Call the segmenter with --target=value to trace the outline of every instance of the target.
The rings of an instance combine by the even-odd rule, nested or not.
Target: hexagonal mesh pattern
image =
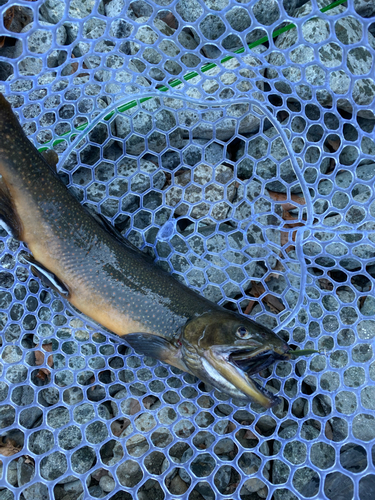
[[[321,349],[321,354],[294,362],[281,362],[259,374],[268,387],[279,393],[283,402],[269,411],[228,399],[191,376],[149,358],[138,356],[120,339],[98,327],[39,283],[17,259],[24,246],[1,231],[0,318],[2,329],[0,392],[1,463],[0,498],[29,500],[103,498],[118,500],[183,497],[190,500],[230,498],[243,500],[370,499],[375,488],[375,433],[374,292],[375,264],[374,139],[374,95],[375,5],[359,0],[319,13],[329,2],[190,0],[148,2],[119,0],[23,1],[0,0],[2,26],[0,40],[0,88],[11,102],[27,134],[38,148],[52,144],[61,157],[59,173],[84,205],[106,216],[130,241],[157,259],[158,264],[200,293],[230,309],[240,311],[277,331],[294,346]],[[270,36],[291,21],[295,28]]]

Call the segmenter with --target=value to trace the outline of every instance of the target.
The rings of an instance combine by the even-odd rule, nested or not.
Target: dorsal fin
[[[110,224],[107,218],[102,215],[103,214],[94,213],[90,211],[85,207],[90,214],[101,226],[104,230],[108,233],[119,243],[125,247],[139,254],[144,258],[150,262],[153,262],[154,260],[151,256],[143,252],[137,247],[124,237],[117,228]]]

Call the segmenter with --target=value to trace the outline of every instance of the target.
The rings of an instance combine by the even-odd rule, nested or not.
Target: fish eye
[[[241,339],[246,339],[250,338],[251,334],[248,331],[245,326],[239,326],[236,332],[237,337],[238,337]]]

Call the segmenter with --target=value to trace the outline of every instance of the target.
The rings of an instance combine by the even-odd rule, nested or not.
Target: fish
[[[0,93],[0,222],[15,238],[25,243],[28,251],[23,258],[35,275],[85,315],[125,340],[137,352],[157,359],[188,373],[233,398],[258,403],[267,409],[280,402],[279,398],[264,387],[254,376],[276,361],[290,359],[291,348],[284,340],[271,330],[243,315],[226,309],[205,298],[164,271],[146,254],[134,246],[101,215],[89,213],[60,179],[56,169],[57,155],[51,150],[42,156],[25,135],[7,100]]]

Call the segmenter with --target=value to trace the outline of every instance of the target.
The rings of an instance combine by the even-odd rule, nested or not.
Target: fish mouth
[[[285,343],[285,348],[276,350],[262,347],[253,349],[245,348],[233,350],[225,350],[221,348],[213,346],[206,352],[205,357],[211,366],[222,378],[215,377],[217,383],[213,383],[211,378],[211,384],[235,398],[251,400],[256,402],[266,408],[270,408],[282,401],[277,396],[262,386],[257,380],[252,377],[275,362],[290,359],[289,348]],[[223,377],[226,381],[225,386],[219,382]]]
[[[253,353],[255,352],[248,349],[233,351],[228,357],[228,361],[236,366],[249,376],[256,374],[269,366],[275,362],[288,359],[290,357],[285,353],[281,354],[273,350],[269,350]]]

